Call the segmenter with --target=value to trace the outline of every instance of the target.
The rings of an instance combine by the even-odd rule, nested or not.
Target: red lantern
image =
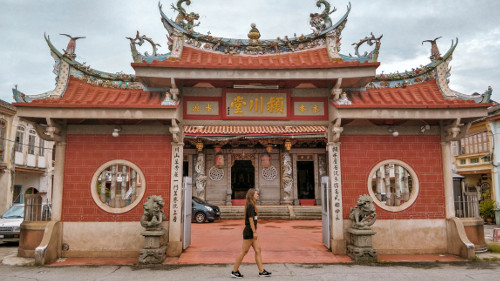
[[[267,167],[271,166],[271,158],[269,154],[263,154],[261,157],[261,166],[263,167]]]
[[[215,160],[215,166],[219,168],[220,168],[224,167],[225,163],[224,161],[224,157],[222,153],[218,153],[217,155],[216,153]]]

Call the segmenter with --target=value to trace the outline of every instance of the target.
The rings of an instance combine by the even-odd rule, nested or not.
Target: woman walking
[[[258,193],[255,188],[250,188],[246,194],[245,213],[245,227],[243,233],[243,242],[242,249],[236,259],[235,263],[231,276],[235,278],[243,278],[243,275],[239,271],[239,267],[243,259],[248,252],[251,246],[253,247],[255,254],[255,260],[257,264],[259,271],[259,277],[270,277],[271,273],[267,271],[263,268],[262,262],[260,242],[258,241],[257,226],[258,211],[256,205],[258,197]]]

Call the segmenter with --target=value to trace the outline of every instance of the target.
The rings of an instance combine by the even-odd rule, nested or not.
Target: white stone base
[[[141,234],[145,229],[140,225],[139,221],[135,222],[63,222],[63,239],[62,243],[69,245],[69,250],[62,251],[62,257],[138,257],[140,251],[144,245],[144,238]],[[168,229],[168,222],[163,222],[164,229]]]

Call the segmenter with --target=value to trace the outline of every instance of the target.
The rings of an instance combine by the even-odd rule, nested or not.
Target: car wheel
[[[195,221],[198,223],[202,223],[205,222],[206,218],[206,216],[203,212],[200,212],[196,213],[195,217]]]

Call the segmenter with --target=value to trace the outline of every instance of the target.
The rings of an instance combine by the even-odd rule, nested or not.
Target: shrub
[[[484,200],[479,203],[479,207],[480,215],[483,219],[494,219],[495,217],[495,203],[493,200],[489,199],[489,190],[487,190],[483,195]]]

